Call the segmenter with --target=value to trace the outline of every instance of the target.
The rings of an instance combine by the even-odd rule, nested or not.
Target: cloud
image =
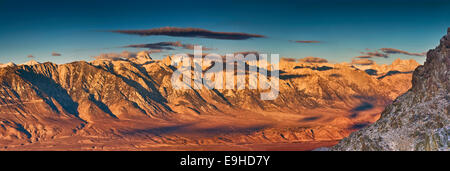
[[[388,55],[383,53],[381,53],[377,51],[373,52],[361,52],[361,54],[365,54],[367,56],[375,57],[379,57],[388,58]]]
[[[194,44],[183,44],[179,41],[175,42],[162,42],[146,44],[139,44],[124,46],[126,48],[145,48],[157,50],[172,50],[176,49],[173,47],[181,47],[181,48],[193,50],[195,46]],[[212,50],[211,48],[203,47],[202,46],[202,50]]]
[[[234,55],[241,54],[244,56],[246,56],[250,54],[255,54],[253,55],[259,56],[259,52],[255,51],[243,51],[241,52],[235,52],[233,53]]]
[[[55,56],[61,56],[61,54],[60,53],[52,52],[52,54],[50,55]]]
[[[151,49],[153,50],[149,50],[148,53],[152,54],[153,53],[160,53],[164,51],[160,49]]]
[[[300,43],[321,43],[321,41],[313,40],[298,40],[293,42]]]
[[[291,58],[283,57],[282,56],[281,61],[290,62],[294,62],[297,60],[295,58]]]
[[[255,34],[244,33],[234,32],[216,32],[198,28],[188,28],[168,27],[161,27],[163,28],[158,28],[143,30],[114,30],[109,32],[127,34],[131,34],[143,36],[150,36],[161,35],[177,37],[193,37],[202,38],[214,39],[237,40],[244,40],[252,38],[263,38],[266,36]]]
[[[389,54],[401,54],[415,56],[423,56],[426,54],[424,53],[411,53],[406,51],[398,50],[400,49],[388,48],[382,48],[378,50],[382,50],[381,51],[383,52],[376,51],[372,52],[359,52],[364,55],[354,57],[354,58],[367,59],[375,57],[379,57],[388,58],[389,56]],[[367,48],[364,50],[368,51],[371,50]]]
[[[29,58],[34,58],[34,56],[30,54],[31,55],[26,56]]]
[[[93,57],[96,59],[110,59],[114,60],[121,59],[125,58],[124,59],[134,58],[138,55],[137,54],[136,52],[124,51],[120,53],[113,53],[115,52],[109,53],[103,53],[98,56]]]
[[[110,52],[112,53],[101,53],[100,55],[96,56],[92,56],[93,58],[98,59],[103,59],[118,60],[125,59],[138,58],[144,55],[147,55],[155,53],[160,53],[164,51],[156,49],[154,50],[141,51],[137,52],[123,51],[120,53]]]
[[[374,61],[373,60],[365,59],[353,59],[352,62],[352,64],[357,65],[370,65],[374,64]]]
[[[300,61],[298,62],[311,63],[328,63],[328,60],[324,59],[325,58],[313,57],[306,57],[298,60]]]
[[[366,59],[374,57],[370,55],[360,55],[362,56],[357,56],[353,58],[365,58]]]
[[[413,56],[424,56],[426,53],[425,52],[421,53],[413,53],[397,49],[391,48],[381,48],[380,50],[384,52],[384,53],[391,54],[401,54]]]
[[[157,43],[143,44],[139,44],[124,46],[126,48],[145,48],[157,50],[174,50],[174,48],[170,46],[173,46],[173,42],[159,42]]]
[[[194,44],[183,44],[182,48],[183,46],[183,48],[193,50],[195,46]],[[212,50],[212,48],[203,47],[202,45],[202,50]]]

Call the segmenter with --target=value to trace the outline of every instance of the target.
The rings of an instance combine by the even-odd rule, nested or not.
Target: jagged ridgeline
[[[36,141],[51,138],[76,135],[83,130],[91,130],[85,135],[94,135],[117,125],[132,128],[137,122],[152,121],[163,121],[168,122],[189,116],[204,116],[215,115],[236,117],[233,113],[243,115],[249,112],[258,113],[270,112],[291,113],[300,115],[305,111],[319,109],[329,109],[346,112],[350,114],[369,108],[386,105],[410,87],[411,72],[418,64],[414,62],[406,62],[399,60],[391,65],[379,66],[375,64],[361,68],[346,64],[312,63],[281,60],[280,65],[280,94],[276,100],[261,100],[259,90],[181,89],[173,89],[170,80],[175,68],[171,64],[171,56],[161,60],[153,60],[148,54],[142,55],[138,58],[128,59],[100,59],[89,62],[80,61],[65,64],[43,63],[34,62],[21,65],[10,64],[0,67],[0,136],[2,140],[25,139],[31,141]],[[368,69],[379,71],[375,74],[369,74]],[[377,118],[376,113],[370,120]],[[113,134],[122,135],[121,131]]]
[[[448,28],[447,34],[440,40],[440,44],[434,49],[428,51],[426,61],[424,65],[419,67],[414,71],[412,83],[412,88],[407,92],[399,97],[383,111],[379,120],[373,124],[359,131],[352,133],[349,137],[342,140],[333,150],[443,150],[448,151],[450,143],[449,139],[450,129],[449,113],[450,107],[450,46],[450,28]]]

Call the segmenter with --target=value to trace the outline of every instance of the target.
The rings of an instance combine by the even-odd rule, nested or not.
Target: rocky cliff
[[[332,148],[334,150],[443,150],[448,151],[450,143],[450,122],[449,118],[450,102],[450,41],[450,27],[447,33],[440,41],[440,45],[427,53],[427,58],[425,64],[417,68],[413,73],[412,88],[398,98],[382,112],[381,117],[377,122],[352,134],[348,137],[342,140],[339,144]]]

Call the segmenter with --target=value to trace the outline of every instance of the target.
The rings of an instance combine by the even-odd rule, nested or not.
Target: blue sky
[[[167,41],[180,41],[187,44],[197,44],[216,49],[207,52],[224,54],[242,51],[258,51],[262,53],[277,53],[281,56],[297,58],[312,56],[325,58],[332,62],[347,62],[369,49],[373,51],[382,48],[393,48],[415,53],[423,52],[435,47],[450,25],[450,2],[429,0],[417,1],[269,1],[144,1],[123,0],[101,1],[97,0],[61,1],[42,0],[38,1],[8,0],[0,0],[0,63],[12,62],[21,63],[31,60],[27,56],[31,54],[35,60],[42,62],[49,61],[60,63],[82,60],[89,61],[101,53],[144,50],[146,49],[119,48],[127,45],[153,43]],[[188,27],[204,29],[217,32],[240,32],[267,36],[263,38],[253,38],[245,40],[228,40],[182,37],[158,36],[143,36],[105,32],[109,30],[129,30],[158,28],[167,26],[184,28]],[[388,63],[399,57],[403,59],[411,58],[423,63],[425,57],[397,54],[390,54],[388,58],[372,58],[378,63]],[[185,52],[192,54],[192,50],[180,49],[152,55],[156,58],[160,58],[164,55]],[[315,40],[321,43],[294,43],[298,40]],[[51,56],[52,52],[59,52],[62,56]]]

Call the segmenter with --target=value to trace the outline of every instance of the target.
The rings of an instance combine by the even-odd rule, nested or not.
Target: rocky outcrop
[[[14,66],[16,65],[12,62],[8,62],[10,63],[2,64],[0,62],[0,68],[2,68],[10,66]]]
[[[29,65],[30,66],[39,64],[40,63],[34,60],[31,60],[27,62],[22,65]]]
[[[132,61],[134,63],[139,64],[143,64],[148,63],[152,61],[152,58],[150,57],[150,53],[146,51],[142,51],[137,53],[135,58],[131,58],[130,61]]]
[[[342,140],[339,144],[332,148],[334,150],[444,150],[448,152],[450,143],[450,122],[449,118],[450,102],[450,41],[450,27],[447,34],[440,41],[440,45],[427,53],[427,58],[425,64],[417,68],[414,72],[412,82],[412,88],[407,92],[399,97],[390,105],[386,107],[378,121],[371,125],[358,131],[353,133],[348,137]]]

